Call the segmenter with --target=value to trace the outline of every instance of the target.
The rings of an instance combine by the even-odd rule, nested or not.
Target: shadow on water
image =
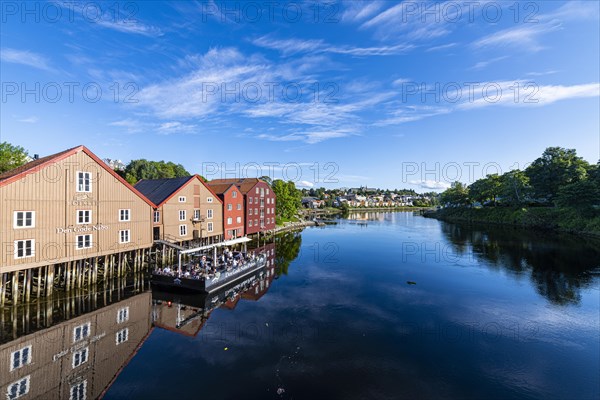
[[[589,288],[600,275],[600,241],[571,235],[534,231],[528,231],[512,228],[457,224],[441,222],[441,231],[456,253],[465,256],[471,256],[489,267],[501,269],[518,276],[528,276],[538,293],[556,305],[575,305],[580,303],[582,289]]]

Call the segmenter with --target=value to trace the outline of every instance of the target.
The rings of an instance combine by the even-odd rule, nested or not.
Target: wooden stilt
[[[45,275],[44,273],[47,269],[48,267],[46,266],[44,267],[40,267],[37,269],[38,273],[36,296],[37,298],[41,297],[41,286],[43,278]],[[39,314],[38,316],[38,322],[39,320]]]
[[[23,296],[23,300],[27,303],[29,303],[30,298],[31,286],[31,278],[33,270],[32,269],[28,269],[24,271],[23,284],[24,289]]]
[[[0,283],[0,309],[2,309],[5,305],[6,298],[7,280],[7,276],[6,272],[1,274]],[[0,326],[4,326],[2,325],[0,325]]]

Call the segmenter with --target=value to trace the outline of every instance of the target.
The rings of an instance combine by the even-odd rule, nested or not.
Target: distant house
[[[233,239],[244,236],[245,232],[245,221],[244,196],[236,185],[232,183],[218,183],[208,182],[209,187],[219,196],[223,203],[223,227],[225,238],[225,240]]]
[[[156,241],[160,239],[180,243],[188,243],[193,240],[198,242],[202,245],[223,241],[223,215],[222,200],[203,181],[199,175],[185,177],[147,180],[140,180],[134,187],[149,199],[154,204],[153,223],[153,236]]]

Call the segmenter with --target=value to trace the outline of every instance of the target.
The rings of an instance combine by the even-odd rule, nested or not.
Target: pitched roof
[[[232,183],[214,183],[212,180],[211,182],[207,182],[207,184],[216,194],[221,195],[228,191],[230,187],[235,186],[237,186]]]
[[[138,190],[157,206],[161,205],[165,201],[173,194],[191,180],[195,176],[184,176],[186,177],[157,179],[140,180],[134,187]]]
[[[154,206],[147,198],[132,186],[124,179],[86,147],[81,145],[70,149],[44,157],[32,161],[14,169],[1,174],[0,175],[0,187],[16,181],[24,177],[29,174],[37,172],[51,164],[56,163],[70,156],[82,151],[95,161],[99,165],[103,168],[145,202],[151,206]]]
[[[226,184],[230,184],[228,185],[234,184],[238,187],[243,194],[247,194],[256,184],[263,181],[257,178],[234,178],[230,179],[215,179],[209,182],[209,185]]]

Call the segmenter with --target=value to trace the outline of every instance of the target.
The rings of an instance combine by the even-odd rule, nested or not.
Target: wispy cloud
[[[421,188],[425,189],[444,190],[449,188],[450,184],[446,182],[437,181],[431,180],[413,180],[408,183],[419,186]]]
[[[299,53],[309,52],[313,54],[320,53],[328,53],[353,56],[361,57],[372,56],[385,56],[401,54],[408,52],[415,47],[410,44],[406,44],[402,43],[398,44],[383,46],[358,47],[346,45],[331,45],[321,40],[283,39],[276,39],[268,35],[257,38],[251,42],[255,45],[264,48],[276,50],[287,56]]]
[[[96,22],[100,26],[117,31],[124,33],[141,35],[145,36],[154,37],[161,36],[163,33],[161,29],[155,26],[149,25],[144,24],[137,21],[119,20],[115,21],[109,20],[100,20]]]
[[[540,42],[540,37],[545,34],[551,32],[556,31],[561,29],[561,25],[556,23],[551,24],[533,24],[526,26],[519,26],[502,30],[486,36],[475,41],[472,45],[476,48],[499,47],[512,48],[510,49],[518,48],[536,52],[545,48]]]
[[[499,57],[493,58],[485,61],[481,61],[472,66],[470,69],[475,70],[483,69],[492,64],[508,58],[508,56],[501,56]]]
[[[368,2],[350,0],[343,3],[345,9],[342,15],[341,20],[344,22],[357,22],[362,21],[372,16],[384,7],[385,2],[381,1],[366,1]]]
[[[450,43],[436,46],[431,47],[426,50],[428,52],[439,51],[455,47],[459,44],[452,42],[454,43]]]
[[[25,118],[19,119],[17,119],[18,122],[27,123],[33,124],[38,122],[39,120],[40,119],[36,116],[30,116]]]
[[[46,57],[36,53],[24,50],[20,50],[9,48],[2,48],[0,51],[0,60],[3,62],[19,64],[24,65],[45,71],[50,72],[54,72],[54,68],[51,67],[49,62]]]

